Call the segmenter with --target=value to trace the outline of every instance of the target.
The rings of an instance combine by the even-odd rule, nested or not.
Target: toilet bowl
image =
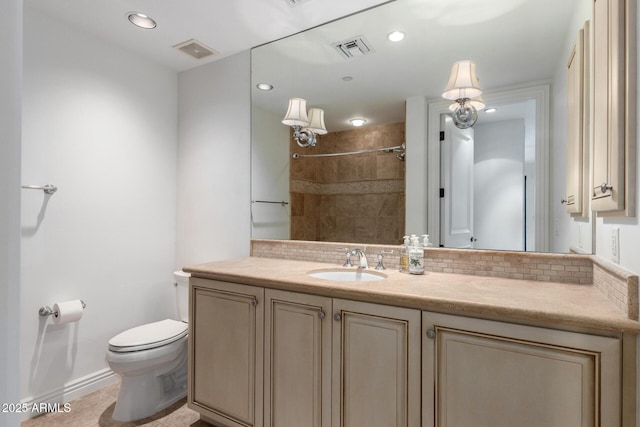
[[[121,377],[120,389],[112,419],[123,422],[132,421],[151,416],[186,396],[187,374],[188,307],[188,273],[174,272],[178,310],[181,320],[167,319],[135,327],[118,334],[109,341],[109,346],[105,359],[111,369]]]

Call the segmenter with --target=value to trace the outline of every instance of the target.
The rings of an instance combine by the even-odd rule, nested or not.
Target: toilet
[[[187,386],[188,285],[189,274],[179,271],[174,273],[179,320],[167,319],[135,327],[118,334],[110,340],[106,360],[111,369],[121,377],[121,386],[112,418],[117,421],[127,422],[147,417],[160,411],[186,396]]]

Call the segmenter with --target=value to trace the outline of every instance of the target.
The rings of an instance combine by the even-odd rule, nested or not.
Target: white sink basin
[[[326,280],[339,281],[375,281],[384,280],[387,276],[380,272],[360,269],[334,269],[330,270],[316,270],[308,272],[307,274],[312,277]]]

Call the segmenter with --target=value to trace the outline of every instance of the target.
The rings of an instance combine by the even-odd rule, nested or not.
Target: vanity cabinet
[[[266,296],[265,341],[265,426],[327,427],[331,426],[357,427],[420,426],[420,312],[416,310],[267,289]]]
[[[353,301],[333,299],[333,376],[332,387],[333,409],[333,427],[390,427],[420,426],[420,311],[411,309]]]
[[[423,312],[423,426],[453,427],[476,426],[564,427],[611,426],[623,426],[621,412],[621,340],[614,337],[605,337],[440,314]]]
[[[600,213],[631,216],[635,216],[635,176],[636,146],[635,137],[636,115],[636,79],[635,75],[636,59],[635,35],[636,19],[636,0],[593,0],[593,117],[592,121],[593,131],[592,182],[591,189],[592,209]]]
[[[264,399],[264,427],[298,426],[303,427],[331,427],[331,366],[332,302],[331,298],[319,296],[266,289],[265,328]]]
[[[263,288],[191,277],[190,282],[188,397],[188,406],[201,414],[204,420],[213,424],[229,427],[263,427],[263,350],[264,292]]]
[[[612,334],[608,336],[558,330],[373,303],[258,287],[191,277],[190,282],[190,316],[188,405],[212,425],[228,427],[457,427],[480,426],[503,427],[584,427],[635,426],[635,381],[636,335]]]

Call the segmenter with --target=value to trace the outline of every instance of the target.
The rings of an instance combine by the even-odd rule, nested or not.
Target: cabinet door
[[[334,299],[332,386],[333,410],[333,427],[381,427],[420,426],[420,312],[416,310],[343,300]]]
[[[589,20],[579,32],[567,66],[567,111],[568,115],[566,190],[566,206],[567,212],[585,217],[589,216],[589,145],[589,68]]]
[[[593,0],[593,116],[592,203],[592,209],[599,212],[624,211],[626,215],[633,215],[632,191],[635,180],[635,72],[635,0]]]
[[[266,289],[265,294],[265,391],[264,422],[266,427],[329,427],[331,422],[331,298]]]
[[[217,281],[192,278],[190,282],[189,367],[188,401],[189,407],[200,413],[203,419],[216,425],[262,427],[263,377],[263,300],[264,290],[260,288]]]
[[[560,331],[431,313],[423,313],[423,326],[427,337],[423,342],[423,426],[461,427],[474,426],[509,427],[566,427],[621,426],[621,386],[620,369],[621,345],[619,339]]]

